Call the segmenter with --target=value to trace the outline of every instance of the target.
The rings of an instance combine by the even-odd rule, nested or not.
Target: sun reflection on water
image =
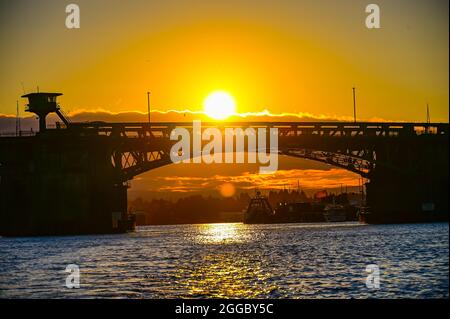
[[[191,238],[196,248],[192,250],[191,262],[182,266],[177,275],[177,281],[184,286],[187,293],[190,297],[242,298],[255,298],[279,293],[279,287],[270,280],[273,276],[270,269],[266,268],[267,258],[247,247],[250,242],[259,242],[261,233],[250,231],[248,225],[237,223],[227,223],[225,224],[208,224],[196,225],[195,235]],[[216,247],[221,247],[219,252]]]
[[[270,282],[271,274],[267,269],[263,269],[261,263],[251,263],[245,255],[237,259],[235,254],[224,253],[222,254],[205,256],[202,262],[189,268],[181,270],[180,276],[184,278],[182,282],[185,286],[190,296],[195,297],[234,298],[253,298],[270,295],[273,292],[277,292],[279,288],[276,283]]]
[[[191,239],[195,246],[192,250],[190,263],[183,265],[177,274],[177,281],[184,286],[188,297],[239,298],[255,298],[270,295],[279,291],[278,285],[270,280],[274,276],[266,266],[267,259],[252,249],[248,249],[248,244],[261,241],[260,232],[249,231],[249,226],[239,223],[229,223],[227,224],[209,224],[195,225],[196,229]],[[217,247],[221,247],[218,252]]]
[[[196,242],[204,244],[214,244],[221,243],[219,244],[228,243],[242,243],[248,239],[246,235],[239,231],[240,224],[232,223],[224,223],[222,224],[204,224],[198,225],[198,234],[195,239]]]
[[[84,298],[323,298],[448,298],[448,223],[408,225],[304,225],[296,224],[249,225],[235,224],[145,226],[133,234],[91,236],[12,238],[0,238],[0,268],[4,272],[0,277],[1,295],[8,298],[21,298],[32,295],[41,298],[77,297]],[[68,291],[61,282],[62,271],[70,262],[82,266],[82,288]],[[367,274],[365,270],[368,263],[375,263],[379,265],[383,275],[383,288],[374,292],[367,289],[365,282]]]

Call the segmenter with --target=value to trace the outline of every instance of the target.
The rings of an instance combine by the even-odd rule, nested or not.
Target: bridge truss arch
[[[323,163],[347,170],[357,174],[365,178],[369,178],[370,172],[374,169],[375,165],[372,161],[357,156],[331,152],[325,151],[305,149],[289,149],[281,152],[279,154],[293,157],[311,160]]]
[[[223,131],[226,128],[278,128],[278,144],[279,154],[321,162],[351,171],[365,178],[369,178],[377,166],[400,172],[414,167],[414,157],[410,154],[401,154],[409,145],[420,144],[421,135],[429,135],[439,138],[448,136],[448,124],[414,123],[380,123],[364,122],[360,123],[342,122],[214,122],[210,123],[202,123],[202,128],[216,127]],[[111,164],[116,171],[119,179],[124,182],[131,179],[135,176],[152,169],[171,164],[170,155],[171,146],[177,141],[170,141],[170,132],[177,127],[182,127],[192,132],[194,123],[116,123],[92,122],[94,123],[72,123],[70,128],[108,137],[111,153]],[[405,157],[401,162],[397,161],[401,157]]]

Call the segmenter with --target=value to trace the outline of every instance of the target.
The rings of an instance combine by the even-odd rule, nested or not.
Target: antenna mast
[[[19,134],[20,126],[19,111],[19,107],[17,99],[16,101],[16,136],[20,135]]]

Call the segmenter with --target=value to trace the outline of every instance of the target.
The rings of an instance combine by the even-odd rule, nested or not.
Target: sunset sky
[[[232,184],[232,189],[228,196],[244,192],[253,195],[255,188],[266,194],[269,190],[297,190],[297,186],[311,196],[319,190],[326,189],[330,192],[338,193],[347,186],[348,191],[359,192],[360,177],[354,173],[328,165],[308,160],[283,156],[279,156],[279,168],[274,174],[259,174],[259,168],[257,164],[189,164],[170,165],[153,170],[134,178],[128,191],[130,200],[137,197],[146,198],[166,198],[175,199],[193,194],[199,194],[216,196],[223,195],[222,188]]]
[[[357,86],[358,118],[421,121],[425,119],[426,102],[431,104],[432,120],[448,122],[448,1],[427,1],[415,0],[376,1],[381,10],[381,29],[367,29],[365,25],[365,8],[369,1],[304,0],[300,1],[117,1],[74,1],[81,9],[81,29],[65,28],[65,6],[71,2],[54,0],[32,1],[0,1],[0,39],[2,46],[0,65],[0,114],[15,114],[15,102],[22,93],[22,82],[26,91],[34,91],[38,85],[41,91],[57,91],[66,94],[61,98],[62,106],[68,111],[104,109],[111,112],[132,111],[146,112],[146,91],[152,90],[152,107],[159,110],[203,110],[202,102],[209,92],[220,89],[228,91],[236,100],[238,112],[257,112],[266,109],[273,113],[303,113],[341,117],[352,117],[352,86]]]
[[[71,1],[45,0],[40,1],[22,0],[12,1],[0,0],[0,128],[5,125],[2,116],[15,114],[16,102],[23,93],[37,90],[62,92],[61,105],[66,112],[87,120],[103,119],[125,111],[129,119],[144,120],[147,107],[146,91],[152,91],[151,102],[157,120],[182,120],[185,112],[202,112],[204,99],[215,90],[227,91],[235,100],[237,112],[258,118],[259,112],[266,111],[265,121],[273,114],[288,117],[349,120],[353,117],[352,86],[357,88],[358,120],[426,121],[426,103],[430,104],[432,122],[448,122],[449,95],[448,90],[448,0],[412,0],[376,1],[381,10],[381,29],[367,29],[365,8],[371,1],[351,0],[245,1],[155,1],[83,0]],[[65,6],[70,3],[78,3],[81,13],[81,29],[67,29]],[[251,170],[243,169],[236,174],[247,173],[251,174]],[[156,181],[159,173],[149,174]]]

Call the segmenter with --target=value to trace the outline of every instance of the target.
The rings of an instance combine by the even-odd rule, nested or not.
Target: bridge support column
[[[111,162],[109,146],[102,138],[94,138],[86,139],[69,136],[65,140],[49,135],[42,135],[32,139],[23,139],[22,144],[16,139],[11,144],[10,152],[3,157],[0,173],[0,236],[93,234],[122,232],[127,230],[122,225],[114,224],[113,217],[118,215],[120,220],[127,219],[127,187],[121,183],[117,183],[117,177]]]
[[[367,204],[371,207],[372,213],[368,219],[368,223],[395,223],[416,222],[449,221],[449,203],[448,146],[447,142],[432,136],[421,136],[418,142],[413,145],[410,143],[388,144],[387,152],[389,157],[381,151],[377,151],[377,160],[385,161],[391,168],[379,164],[371,173],[370,181],[367,185]]]

